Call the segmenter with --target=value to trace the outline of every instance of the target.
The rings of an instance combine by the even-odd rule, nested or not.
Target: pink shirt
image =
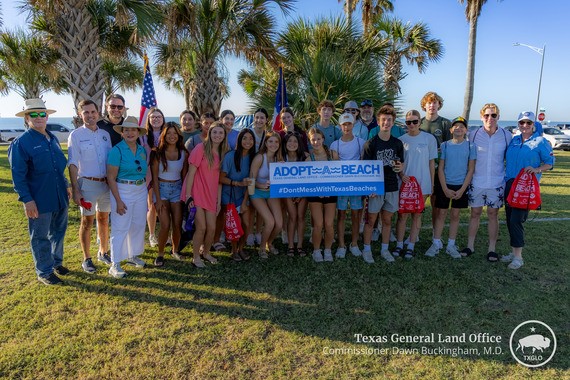
[[[200,142],[192,151],[188,160],[189,164],[197,168],[192,185],[192,195],[195,205],[211,212],[216,212],[216,208],[218,191],[218,186],[220,170],[220,157],[214,152],[214,161],[211,169],[204,154],[204,146]],[[185,192],[186,186],[186,181],[185,179],[182,194],[182,200],[186,200],[186,196]]]

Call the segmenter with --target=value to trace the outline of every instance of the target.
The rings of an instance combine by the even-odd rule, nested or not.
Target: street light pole
[[[543,45],[543,48],[540,48],[525,44],[516,42],[512,45],[517,46],[523,46],[529,48],[542,56],[542,59],[539,80],[538,91],[536,107],[535,113],[535,117],[537,117],[538,116],[541,87],[542,78],[544,61],[545,53],[545,49],[546,45]]]

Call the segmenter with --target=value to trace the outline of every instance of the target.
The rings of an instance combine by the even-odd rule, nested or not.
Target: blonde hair
[[[500,115],[500,111],[498,106],[494,103],[487,103],[481,108],[480,112],[480,116],[483,116],[484,113],[487,108],[489,108],[493,109],[496,113]]]
[[[229,149],[227,141],[227,133],[222,123],[218,122],[214,122],[210,127],[206,138],[203,142],[204,148],[204,154],[208,162],[208,167],[212,168],[214,162],[213,145],[211,138],[211,133],[214,128],[219,127],[224,131],[224,137],[223,141],[219,144],[218,149],[218,155],[221,163],[223,160],[225,154]]]
[[[410,116],[417,116],[420,120],[421,118],[421,116],[418,110],[412,109],[407,112],[405,116],[406,118]]]

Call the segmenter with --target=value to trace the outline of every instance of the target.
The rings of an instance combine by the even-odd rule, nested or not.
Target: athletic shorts
[[[460,199],[451,199],[446,196],[441,186],[437,186],[435,194],[436,194],[435,207],[442,209],[448,209],[451,202],[451,208],[464,209],[468,208],[468,191],[465,191]],[[451,190],[456,191],[460,189],[463,185],[446,185]]]
[[[270,197],[270,191],[268,190],[264,190],[256,188],[254,194],[250,196],[250,199],[269,199]]]
[[[391,192],[387,192],[386,194],[368,198],[368,213],[379,213],[381,209],[391,213],[397,212],[399,208],[399,191],[395,191]]]
[[[502,207],[504,203],[504,185],[496,188],[481,188],[470,185],[468,189],[468,200],[469,207],[481,207],[485,206],[498,209]]]

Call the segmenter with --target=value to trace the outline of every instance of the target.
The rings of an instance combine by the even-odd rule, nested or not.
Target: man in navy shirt
[[[64,172],[67,164],[67,160],[55,135],[46,130],[48,115],[56,111],[47,109],[42,99],[27,99],[24,110],[15,115],[19,117],[24,117],[29,129],[13,141],[8,151],[14,187],[19,196],[19,201],[24,202],[24,208],[28,223],[31,245],[31,249],[38,280],[47,285],[62,284],[62,280],[55,274],[64,275],[70,271],[63,266],[63,243],[68,221],[68,207],[70,192]]]

